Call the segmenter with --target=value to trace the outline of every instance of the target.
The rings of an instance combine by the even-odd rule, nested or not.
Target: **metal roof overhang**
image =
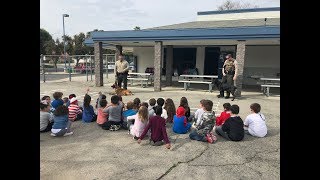
[[[235,42],[238,40],[255,40],[262,39],[276,40],[280,45],[280,26],[258,26],[254,27],[243,27],[221,28],[214,28],[210,29],[206,28],[196,29],[172,29],[150,30],[139,30],[117,31],[111,31],[91,32],[91,39],[86,39],[85,44],[89,45],[95,42],[103,42],[103,46],[106,47],[114,48],[114,45],[141,46],[149,46],[155,43],[153,41],[163,41],[168,43],[165,44],[170,44],[169,42],[177,42],[208,41],[212,40],[223,41]]]

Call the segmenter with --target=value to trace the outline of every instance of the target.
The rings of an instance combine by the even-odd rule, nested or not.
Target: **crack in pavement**
[[[272,151],[268,150],[260,152],[255,153],[252,157],[247,157],[245,161],[246,162],[240,163],[225,164],[215,165],[188,165],[191,166],[198,166],[196,167],[203,166],[219,167],[229,166],[238,165],[244,165],[251,162],[253,159],[257,158],[256,156],[261,153],[271,153],[278,152],[280,148],[276,148],[278,149]],[[259,171],[250,167],[247,167],[254,171],[258,173],[261,178],[262,174],[260,171]]]
[[[206,148],[199,154],[193,158],[187,161],[183,162],[180,161],[172,166],[162,175],[158,178],[156,179],[158,180],[162,179],[164,177],[169,173],[176,167],[180,164],[183,163],[188,163],[193,161],[203,155],[205,152],[206,151],[209,149],[209,145],[207,144]]]

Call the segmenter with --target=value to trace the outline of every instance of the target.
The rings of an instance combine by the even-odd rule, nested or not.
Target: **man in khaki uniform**
[[[129,69],[129,63],[125,60],[123,55],[119,55],[119,59],[115,62],[115,68],[114,70],[115,76],[117,80],[117,84],[121,89],[122,81],[124,84],[123,88],[126,89],[127,89],[127,77]]]
[[[223,77],[222,78],[222,82],[223,84],[227,84],[229,86],[234,86],[234,81],[236,80],[238,72],[237,61],[234,59],[233,59],[231,54],[228,54],[224,63],[222,70]],[[219,98],[224,97],[224,90],[222,90],[221,92],[220,90],[220,95],[216,96]],[[227,94],[225,98],[228,99],[230,96],[230,91],[227,91]]]

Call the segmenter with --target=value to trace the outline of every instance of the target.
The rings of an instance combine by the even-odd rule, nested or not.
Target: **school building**
[[[140,30],[110,31],[92,32],[90,38],[86,40],[84,44],[94,46],[95,52],[95,81],[96,86],[103,86],[103,64],[101,49],[106,48],[115,49],[117,54],[121,53],[124,48],[132,48],[133,53],[137,58],[137,72],[145,72],[147,67],[154,67],[154,91],[161,91],[161,71],[165,69],[166,85],[171,86],[173,71],[177,69],[180,73],[186,67],[195,67],[199,75],[217,75],[221,76],[221,70],[224,60],[225,55],[230,53],[238,61],[239,75],[235,83],[238,89],[238,95],[241,95],[242,85],[253,85],[257,82],[249,76],[258,75],[268,77],[280,77],[280,7],[272,7],[270,8],[262,8],[216,11],[211,11],[197,12],[197,20],[195,21],[163,26]]]

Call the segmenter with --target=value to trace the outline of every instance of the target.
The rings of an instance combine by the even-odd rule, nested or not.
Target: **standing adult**
[[[238,70],[237,61],[234,59],[233,59],[231,54],[228,54],[226,57],[226,59],[223,65],[222,72],[223,75],[222,80],[222,84],[226,84],[229,87],[234,86],[234,82],[236,79],[238,74]],[[224,89],[220,90],[220,94],[217,97],[219,98],[224,97]],[[227,100],[230,96],[230,91],[228,89],[226,97]]]
[[[127,77],[129,69],[129,63],[125,60],[123,55],[119,55],[119,57],[115,64],[115,76],[117,80],[117,84],[120,89],[123,81],[123,87],[125,89],[127,89]]]

